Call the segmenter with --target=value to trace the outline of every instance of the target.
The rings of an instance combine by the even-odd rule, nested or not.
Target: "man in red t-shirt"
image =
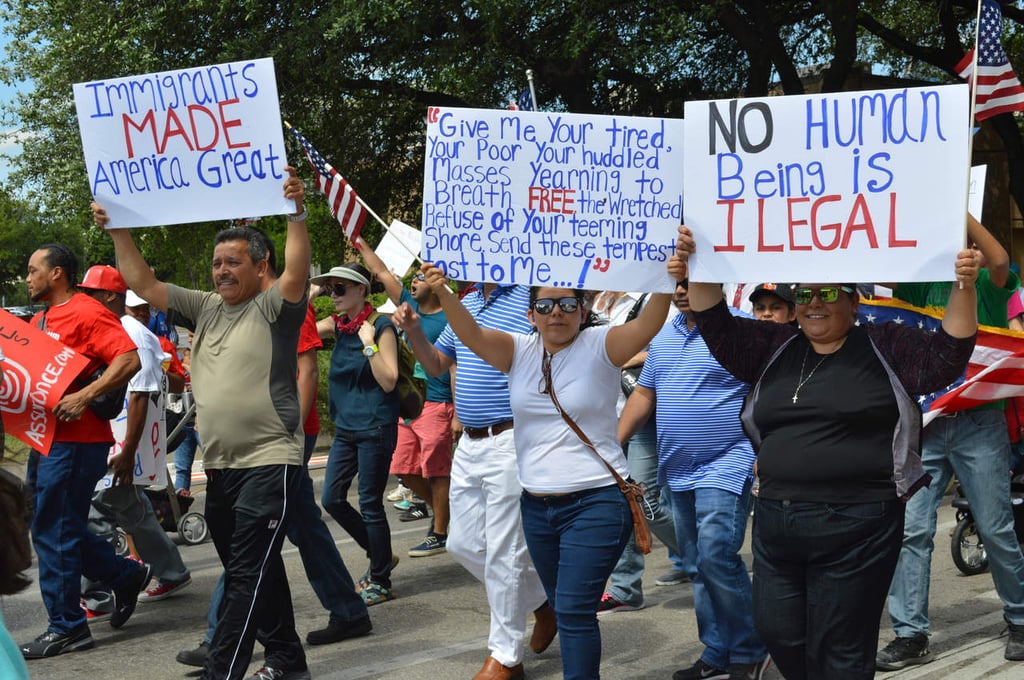
[[[79,384],[61,398],[54,410],[57,421],[53,444],[48,452],[31,452],[26,479],[33,491],[35,513],[32,524],[32,536],[39,563],[39,585],[49,620],[48,630],[20,648],[25,659],[49,657],[65,652],[91,648],[94,644],[80,600],[81,575],[110,585],[116,598],[110,625],[119,629],[134,610],[139,592],[149,581],[151,568],[118,556],[111,545],[87,531],[87,517],[94,488],[107,471],[107,454],[114,440],[109,422],[98,417],[88,406],[94,399],[123,385],[141,368],[136,348],[115,315],[97,301],[75,289],[79,267],[75,255],[63,244],[46,244],[31,254],[26,280],[31,300],[48,305],[31,320],[54,338],[92,360],[82,375],[86,377],[105,365],[103,374],[90,384]]]

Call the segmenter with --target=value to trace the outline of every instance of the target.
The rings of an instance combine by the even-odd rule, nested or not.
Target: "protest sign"
[[[56,341],[43,331],[4,310],[0,310],[0,347],[4,357],[0,365],[4,377],[0,391],[0,410],[6,432],[45,455],[50,451],[57,423],[53,409],[74,380],[89,363],[86,357]]]
[[[166,395],[162,392],[147,394],[148,403],[147,416],[142,435],[136,450],[135,463],[133,467],[133,484],[142,486],[155,485],[165,485],[167,477],[166,456],[166,416],[165,403]],[[122,452],[127,430],[127,396],[125,407],[116,419],[111,420],[111,427],[115,441],[108,454],[108,460]],[[97,484],[96,491],[110,487],[113,482],[112,473],[108,472]]]
[[[603,290],[672,291],[673,285],[664,264],[674,252],[676,230],[682,215],[683,124],[681,120],[498,110],[432,108],[428,110],[421,255],[445,269],[451,279]]]
[[[294,212],[294,202],[283,198],[281,189],[286,161],[273,60],[259,59],[75,84],[74,94],[90,187],[94,198],[106,208],[112,228],[151,226]]]
[[[414,263],[415,259],[413,253],[419,253],[423,236],[420,231],[398,220],[393,220],[375,251],[379,258],[384,262],[388,269],[399,278],[403,277]]]
[[[987,174],[987,165],[981,165],[979,166],[972,166],[970,174],[970,180],[968,198],[968,212],[981,222],[982,216],[984,197],[984,191]]]
[[[685,221],[695,234],[698,249],[690,264],[690,278],[697,281],[916,281],[951,280],[955,255],[964,245],[968,172],[969,104],[966,84],[881,91],[835,93],[755,99],[693,102],[686,103]]]

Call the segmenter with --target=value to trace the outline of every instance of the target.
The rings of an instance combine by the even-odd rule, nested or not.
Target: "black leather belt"
[[[514,420],[508,420],[485,427],[473,427],[463,426],[463,434],[472,439],[479,439],[496,435],[507,430],[512,429]]]

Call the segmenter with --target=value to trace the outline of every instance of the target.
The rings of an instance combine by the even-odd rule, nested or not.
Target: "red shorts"
[[[445,402],[432,402],[426,401],[420,416],[407,425],[403,423],[399,423],[397,443],[392,459],[390,473],[396,475],[417,475],[425,478],[448,477],[451,471],[453,443],[451,424],[454,413],[453,404]]]

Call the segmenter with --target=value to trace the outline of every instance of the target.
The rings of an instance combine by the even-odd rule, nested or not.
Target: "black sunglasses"
[[[321,286],[320,294],[326,296],[342,296],[346,293],[348,289],[353,287],[358,284],[348,285],[340,283],[326,283]]]
[[[418,281],[425,281],[425,277],[423,273],[418,273],[413,275],[412,279]]]
[[[552,313],[556,303],[562,312],[567,314],[576,312],[579,308],[580,303],[578,299],[574,297],[564,297],[557,300],[550,298],[541,298],[534,301],[532,307],[535,312],[542,315],[547,315]]]

